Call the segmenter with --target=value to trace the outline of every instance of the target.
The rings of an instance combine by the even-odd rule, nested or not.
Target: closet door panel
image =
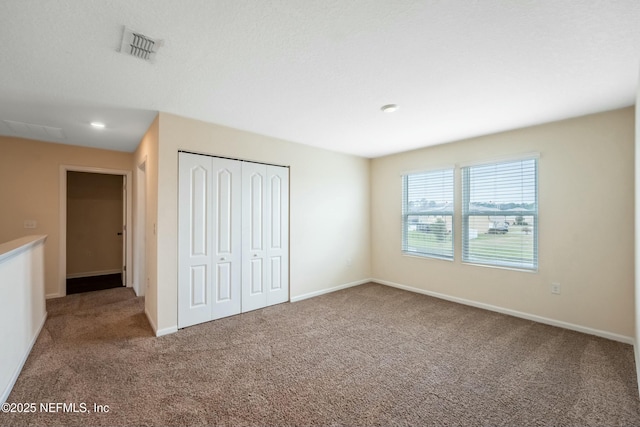
[[[211,180],[212,158],[184,153],[179,154],[179,220],[178,229],[179,239],[178,262],[178,327],[181,328],[210,320],[212,305],[212,264],[211,259],[212,253],[211,218]]]
[[[265,284],[266,275],[265,262],[266,250],[265,246],[266,234],[265,225],[267,220],[266,197],[266,165],[243,162],[242,167],[242,285],[242,312],[265,307],[267,302],[267,294]]]
[[[212,311],[211,319],[216,319],[240,313],[241,307],[241,233],[242,229],[240,220],[241,204],[241,162],[228,159],[213,158],[213,179],[214,195],[213,199],[214,249],[213,261],[216,270],[214,287],[215,293]]]
[[[268,220],[266,224],[267,232],[267,281],[266,285],[267,291],[267,306],[289,301],[289,267],[288,263],[289,239],[288,233],[289,209],[289,169],[284,167],[267,166],[267,202]]]

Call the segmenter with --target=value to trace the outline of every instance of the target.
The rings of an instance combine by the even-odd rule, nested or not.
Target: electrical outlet
[[[551,286],[551,293],[556,294],[561,294],[561,285],[558,283],[552,283]]]
[[[24,228],[27,229],[35,229],[37,226],[37,221],[33,220],[24,220]]]
[[[352,264],[352,259],[350,258],[349,257],[346,261],[347,266],[351,266]]]

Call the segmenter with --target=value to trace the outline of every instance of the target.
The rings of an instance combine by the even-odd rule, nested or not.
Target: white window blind
[[[537,157],[527,159],[466,167],[462,168],[462,191],[463,261],[473,263],[532,270],[537,270],[538,260],[538,230]]]
[[[415,255],[453,259],[453,223],[454,201],[454,176],[453,169],[440,170],[403,175],[403,195],[402,224],[403,230],[402,249],[404,253]]]

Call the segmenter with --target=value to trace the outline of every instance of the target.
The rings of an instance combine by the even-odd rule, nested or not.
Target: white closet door
[[[213,158],[213,204],[212,208],[213,218],[212,222],[214,243],[213,266],[213,302],[211,319],[216,319],[240,313],[241,309],[241,223],[240,219],[241,205],[241,162],[227,159]]]
[[[180,328],[288,301],[289,297],[288,254],[288,234],[289,172],[286,168],[185,153],[179,153],[178,326]]]
[[[242,313],[267,306],[266,267],[266,231],[265,226],[268,222],[266,204],[266,193],[267,169],[266,165],[243,162],[242,167],[242,293]]]
[[[267,286],[267,305],[271,305],[285,302],[289,300],[288,256],[288,247],[289,181],[289,168],[274,166],[267,166],[266,206],[268,213],[267,217],[270,221],[266,224],[267,238]]]
[[[184,153],[179,153],[179,193],[178,292],[178,327],[181,328],[211,320],[212,304],[212,240],[211,225],[212,191],[211,180],[212,158]]]

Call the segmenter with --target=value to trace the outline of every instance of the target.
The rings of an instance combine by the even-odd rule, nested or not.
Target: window
[[[466,167],[462,168],[462,212],[463,242],[462,255],[465,262],[533,270],[537,270],[538,258],[538,244],[537,158],[527,158],[522,160]]]
[[[453,259],[453,218],[454,178],[453,169],[448,169],[421,173],[403,175],[403,218],[402,222],[403,234],[402,248],[404,253],[415,255]]]

